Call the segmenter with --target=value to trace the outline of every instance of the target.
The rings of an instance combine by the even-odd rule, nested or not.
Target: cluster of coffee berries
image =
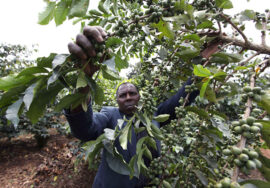
[[[255,100],[256,101],[261,101],[261,95],[265,94],[265,93],[262,89],[261,87],[256,87],[252,88],[249,86],[247,86],[243,88],[242,91],[243,91],[242,98],[243,101],[246,101],[248,97],[249,97]]]
[[[159,22],[159,18],[163,15],[162,14],[163,9],[160,7],[155,5],[151,5],[147,11],[146,10],[146,14],[152,14],[148,17],[147,22],[157,22],[155,23]]]
[[[239,167],[242,172],[246,174],[248,174],[250,170],[253,170],[262,166],[262,164],[259,159],[258,161],[259,154],[255,151],[253,149],[243,148],[242,150],[239,148],[235,146],[234,146],[229,149],[225,149],[223,150],[223,154],[227,156],[233,155],[234,157],[234,164]]]
[[[240,185],[236,182],[232,182],[230,178],[227,177],[223,179],[214,186],[216,188],[240,188]]]
[[[153,97],[154,93],[153,94],[154,90],[154,89],[151,85],[150,87],[146,88],[145,89],[142,93],[141,91],[142,96],[141,94],[141,101],[143,102],[143,106],[144,110],[145,110],[151,114],[155,112],[157,110],[156,106],[156,102]]]
[[[128,24],[123,23],[122,19],[121,21],[120,19],[117,24],[114,28],[115,34],[116,36],[123,37],[128,35],[130,30],[128,28]]]
[[[262,127],[262,124],[260,123],[255,122],[256,119],[254,117],[250,116],[246,119],[242,119],[239,121],[233,121],[232,124],[234,133],[243,135],[245,137],[248,139],[249,139],[253,137],[253,135],[257,135],[261,131]]]
[[[193,85],[186,85],[185,88],[185,92],[190,93],[196,90],[197,90],[197,88],[195,84],[191,84]]]

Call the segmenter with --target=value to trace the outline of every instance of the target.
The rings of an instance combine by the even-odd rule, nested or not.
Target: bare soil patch
[[[36,147],[36,143],[32,135],[23,135],[12,140],[0,139],[0,187],[9,188],[49,187],[57,187],[87,188],[91,187],[96,172],[89,170],[87,165],[79,165],[75,171],[74,164],[76,157],[71,151],[74,144],[77,140],[73,138],[69,138],[63,135],[57,134],[55,130],[50,130],[51,134],[45,147],[41,148]]]

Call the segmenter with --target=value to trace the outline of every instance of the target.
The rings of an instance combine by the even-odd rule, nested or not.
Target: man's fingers
[[[78,34],[76,38],[76,43],[80,46],[81,46],[84,51],[85,51],[89,58],[90,57],[94,57],[96,54],[95,50],[93,46],[90,41],[89,41],[85,35],[79,34]]]
[[[107,34],[101,26],[97,26],[97,28],[104,38],[105,36],[106,38]]]
[[[96,41],[101,42],[103,42],[104,41],[103,36],[104,32],[103,34],[99,31],[101,30],[97,28],[99,27],[95,27],[87,26],[83,29],[83,34],[88,37],[93,37]]]
[[[69,51],[72,55],[73,54],[80,59],[85,60],[87,59],[87,56],[80,46],[74,43],[69,43],[68,46]]]

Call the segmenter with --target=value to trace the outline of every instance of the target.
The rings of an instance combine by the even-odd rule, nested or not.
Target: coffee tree
[[[101,0],[97,9],[88,10],[89,0],[62,0],[60,1],[48,1],[47,7],[39,16],[39,23],[46,25],[53,19],[58,26],[68,18],[81,23],[82,27],[86,25],[101,25],[109,35],[104,43],[96,43],[97,56],[90,61],[100,68],[93,79],[84,74],[83,68],[72,55],[60,54],[52,54],[48,57],[38,58],[36,66],[24,70],[19,74],[1,78],[0,89],[6,91],[0,100],[2,107],[6,107],[11,121],[17,118],[19,110],[25,106],[28,118],[35,123],[42,117],[47,105],[52,103],[56,103],[55,112],[81,103],[85,111],[87,107],[87,99],[90,94],[95,104],[107,104],[105,93],[111,94],[102,83],[103,78],[116,82],[119,78],[118,73],[122,68],[127,68],[132,60],[138,62],[130,76],[140,89],[141,99],[138,110],[131,119],[120,121],[115,130],[105,129],[103,134],[96,140],[88,142],[84,145],[86,159],[91,165],[102,149],[108,150],[107,160],[110,168],[121,174],[139,177],[140,173],[149,179],[148,187],[239,187],[243,185],[252,184],[258,187],[269,187],[269,159],[262,155],[260,148],[268,148],[270,143],[269,137],[270,121],[269,61],[270,49],[266,41],[270,26],[269,9],[261,13],[249,9],[232,16],[227,14],[225,10],[233,8],[231,0],[137,0],[131,1]],[[192,80],[192,84],[185,86],[185,97],[180,100],[173,121],[167,122],[168,115],[154,116],[156,105],[173,95],[187,80]],[[127,144],[131,139],[132,128],[137,133],[145,130],[147,134],[138,141],[136,153],[130,161],[125,161],[114,147],[114,139],[119,139],[122,148],[127,150]],[[245,33],[246,22],[252,22],[255,28],[261,31],[260,43],[253,43]],[[250,180],[244,177],[254,170],[260,170],[265,180]],[[161,140],[161,155],[156,159],[152,155],[157,148],[156,139]],[[74,91],[87,85],[91,88],[89,94],[82,94]],[[166,122],[167,125],[158,130],[152,121]],[[192,104],[189,96],[198,93]],[[61,94],[60,100],[54,100]],[[141,122],[145,127],[138,127]],[[128,122],[123,128],[124,121]]]

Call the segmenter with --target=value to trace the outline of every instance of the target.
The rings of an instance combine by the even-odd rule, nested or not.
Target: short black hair
[[[130,84],[134,85],[138,93],[139,93],[139,90],[136,84],[129,82],[125,82],[121,83],[118,87],[116,91],[116,98],[117,98],[119,90],[119,88],[123,85]]]

